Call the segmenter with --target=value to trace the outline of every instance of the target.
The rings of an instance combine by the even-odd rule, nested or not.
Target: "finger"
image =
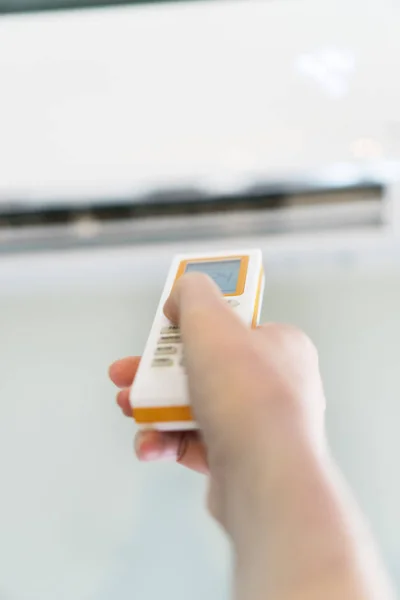
[[[198,436],[191,432],[187,432],[167,433],[155,431],[141,431],[136,435],[135,442],[135,451],[140,461],[155,461],[166,460],[175,461],[184,466],[199,473],[208,473],[208,469],[205,448]]]
[[[140,357],[129,357],[117,361],[112,364],[109,368],[109,376],[113,383],[118,387],[122,388],[126,388],[132,385],[133,380],[136,374],[140,361]]]
[[[124,415],[128,417],[133,417],[133,412],[130,403],[129,396],[130,392],[130,388],[126,388],[118,392],[116,399],[118,405],[121,409]]]

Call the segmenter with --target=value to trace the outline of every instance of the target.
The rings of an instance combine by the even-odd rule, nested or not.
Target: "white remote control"
[[[179,328],[168,320],[163,313],[163,308],[176,280],[185,273],[197,271],[209,275],[220,288],[227,301],[244,322],[253,327],[258,326],[264,288],[264,273],[262,263],[262,255],[260,250],[202,253],[176,256],[173,260],[143,355],[131,392],[130,401],[134,418],[141,428],[172,431],[197,429],[190,410],[181,336]]]

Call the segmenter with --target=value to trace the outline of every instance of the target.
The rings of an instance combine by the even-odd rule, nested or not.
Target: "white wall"
[[[222,599],[228,597],[229,553],[222,535],[203,511],[205,480],[171,464],[139,465],[132,456],[133,424],[121,417],[114,404],[114,391],[106,376],[107,363],[118,357],[141,352],[174,247],[92,252],[46,256],[1,258],[0,267],[0,596],[2,600],[115,600],[154,600],[161,597],[178,600]],[[368,266],[351,253],[314,253],[311,263],[307,242],[301,253],[283,253],[278,242],[264,242],[268,279],[263,318],[289,321],[307,329],[319,346],[329,405],[328,420],[330,438],[336,455],[370,518],[388,564],[400,587],[400,480],[398,462],[400,439],[398,434],[400,385],[398,366],[400,331],[400,253],[379,264]]]

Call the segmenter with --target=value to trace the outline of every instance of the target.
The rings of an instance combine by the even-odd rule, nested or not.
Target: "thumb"
[[[216,285],[208,276],[198,273],[183,275],[178,281],[165,305],[164,311],[167,317],[180,326],[188,375],[190,397],[196,419],[206,438],[209,430],[217,428],[219,434],[232,409],[229,401],[232,397],[232,374],[243,369],[243,350],[249,343],[250,331],[229,306]]]

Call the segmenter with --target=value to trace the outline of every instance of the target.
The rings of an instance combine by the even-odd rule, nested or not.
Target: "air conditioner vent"
[[[314,231],[362,227],[381,227],[385,222],[386,210],[385,187],[378,183],[363,182],[359,184],[343,187],[321,186],[257,184],[239,194],[223,195],[212,195],[196,189],[166,190],[156,191],[130,201],[105,200],[94,203],[80,203],[35,207],[14,204],[0,207],[0,250],[27,249],[84,245],[159,242],[172,240],[247,235],[280,234],[301,231]]]

